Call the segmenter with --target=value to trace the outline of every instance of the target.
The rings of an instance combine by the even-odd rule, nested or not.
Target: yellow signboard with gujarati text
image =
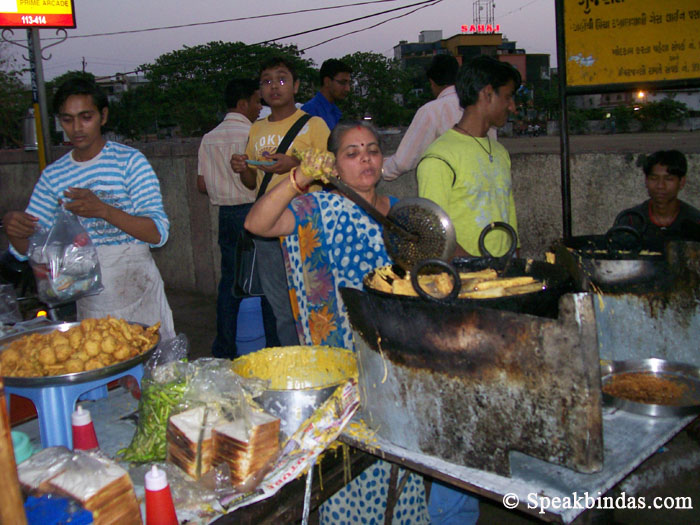
[[[566,86],[589,86],[621,83],[625,84],[694,79],[700,78],[700,0],[564,0],[564,18],[566,73]]]
[[[72,28],[76,27],[73,4],[73,0],[0,0],[0,27],[20,27]]]

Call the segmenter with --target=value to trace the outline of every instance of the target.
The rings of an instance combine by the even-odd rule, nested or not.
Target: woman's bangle
[[[292,186],[295,190],[297,193],[301,194],[305,193],[308,188],[309,187],[303,188],[297,183],[296,178],[296,167],[290,171],[290,179]]]

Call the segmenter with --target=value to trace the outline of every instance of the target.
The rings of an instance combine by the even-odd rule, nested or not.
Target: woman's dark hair
[[[368,130],[373,134],[379,146],[380,151],[382,151],[382,140],[377,130],[373,125],[366,121],[359,121],[343,121],[338,123],[331,132],[327,144],[327,149],[335,155],[337,155],[343,136],[351,129],[360,127]]]
[[[500,61],[485,55],[470,60],[462,65],[458,72],[455,86],[459,99],[461,108],[465,108],[477,103],[480,91],[489,84],[496,91],[510,81],[514,82],[514,90],[518,89],[521,83],[521,76],[517,69],[509,63]]]
[[[643,169],[645,176],[649,176],[654,166],[658,164],[666,167],[668,173],[679,177],[684,177],[687,172],[687,161],[685,155],[681,152],[677,150],[661,150],[655,152],[645,158]]]
[[[59,113],[61,108],[68,98],[73,95],[88,95],[92,97],[93,102],[101,114],[103,109],[108,107],[108,100],[106,95],[93,79],[75,76],[77,77],[70,77],[63,81],[58,87],[55,93],[52,101],[54,112]]]

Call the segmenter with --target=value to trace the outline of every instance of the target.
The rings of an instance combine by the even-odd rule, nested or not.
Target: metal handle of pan
[[[634,209],[627,209],[619,213],[614,220],[614,227],[621,226],[629,226],[634,228],[642,235],[646,232],[649,222],[647,218],[640,212]],[[622,220],[628,217],[630,218],[625,222]],[[637,222],[640,226],[636,227]]]
[[[512,226],[505,222],[499,221],[496,222],[492,222],[483,229],[479,237],[478,242],[479,249],[482,255],[496,261],[496,265],[499,267],[503,266],[503,272],[512,258],[517,248],[517,234]],[[503,230],[509,235],[510,241],[510,245],[506,253],[499,257],[493,256],[488,250],[485,245],[485,239],[488,233],[495,229],[499,229]]]
[[[448,262],[438,259],[425,259],[418,262],[411,271],[411,282],[414,289],[421,298],[434,301],[443,302],[448,302],[457,298],[461,289],[461,282],[459,274],[456,268]],[[421,287],[418,278],[422,269],[429,266],[437,266],[446,271],[453,278],[453,287],[449,294],[443,297],[436,297],[430,294]]]
[[[607,247],[610,253],[619,253],[622,251],[629,251],[633,255],[637,255],[640,251],[642,247],[642,234],[635,228],[631,226],[615,226],[606,233],[605,238]],[[624,242],[620,240],[626,237],[632,240],[629,242]]]
[[[418,236],[408,231],[390,218],[383,215],[373,206],[354,190],[335,176],[327,175],[330,184],[337,188],[337,190],[356,204],[366,212],[381,225],[395,233],[413,242],[418,240]]]

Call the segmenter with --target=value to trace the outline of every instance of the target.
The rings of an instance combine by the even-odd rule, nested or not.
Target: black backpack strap
[[[453,175],[453,179],[452,184],[453,187],[456,181],[456,173],[454,169],[450,164],[448,161],[441,157],[433,154],[428,154],[426,155],[425,155],[420,159],[416,168],[416,170],[419,164],[424,160],[428,158],[435,159],[439,160],[445,163],[449,168]]]
[[[275,153],[280,153],[285,154],[291,144],[296,137],[299,132],[306,123],[312,116],[306,113],[298,119],[288,131],[280,143]]]
[[[302,128],[311,117],[311,115],[305,113],[290,127],[277,148],[276,153],[285,154],[291,144]],[[264,194],[274,173],[266,172],[262,181],[255,200],[257,200]]]

